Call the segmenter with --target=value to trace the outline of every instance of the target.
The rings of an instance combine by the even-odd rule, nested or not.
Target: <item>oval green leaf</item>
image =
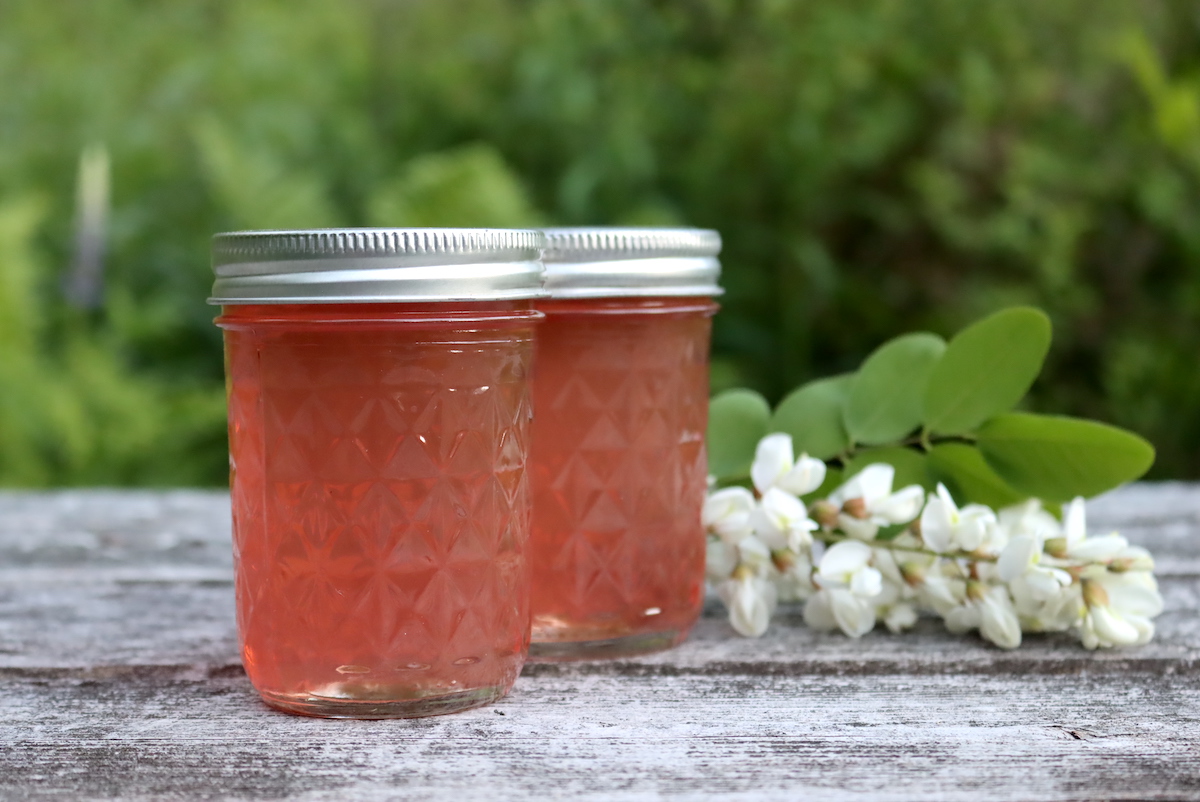
[[[997,509],[1021,502],[1029,496],[1011,487],[988,465],[977,447],[961,443],[945,443],[934,446],[928,455],[928,468],[932,478],[945,484],[958,504],[979,503]]]
[[[770,415],[770,406],[758,392],[742,389],[734,389],[719,394],[710,400],[707,439],[708,471],[720,480],[740,479],[748,475],[758,442],[767,434]]]
[[[828,459],[844,451],[851,443],[843,423],[843,409],[847,390],[853,377],[851,373],[806,383],[785,397],[776,410],[769,424],[769,431],[786,433],[792,436],[795,455],[805,453],[817,459]]]
[[[1132,433],[1102,423],[1066,417],[1037,415],[1025,413],[1009,413],[994,417],[978,430],[978,447],[984,458],[1000,477],[1015,489],[1051,502],[1065,502],[1076,496],[1090,497],[1142,476],[1154,461],[1154,449],[1146,440]]]
[[[868,445],[880,445],[897,442],[914,431],[922,422],[925,393],[931,374],[947,347],[945,341],[935,334],[919,332],[892,339],[875,350],[862,364],[850,387],[845,408],[845,427],[853,441]]]
[[[850,478],[868,466],[875,463],[885,463],[894,466],[893,491],[914,484],[930,489],[936,486],[927,469],[927,458],[923,453],[914,449],[899,447],[886,447],[862,450],[849,461],[844,472],[846,479]]]
[[[1040,310],[1030,307],[1015,307],[998,312],[964,329],[952,339],[930,376],[924,399],[924,425],[936,434],[961,434],[973,430],[995,415],[1010,410],[1027,392],[1040,371],[1050,344],[1051,328],[1049,318]]]

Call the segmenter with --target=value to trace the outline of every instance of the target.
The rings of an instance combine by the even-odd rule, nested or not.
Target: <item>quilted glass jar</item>
[[[534,512],[530,557],[532,576],[532,658],[544,660],[585,659],[631,655],[669,648],[684,639],[701,611],[704,589],[705,536],[700,521],[707,472],[705,447],[711,319],[716,310],[719,237],[714,231],[691,229],[548,229],[546,267],[549,298],[536,304],[547,316],[538,334],[533,394],[535,410],[531,464]]]
[[[222,304],[226,355],[238,627],[244,664],[251,682],[268,704],[290,712],[329,717],[370,718],[414,717],[458,711],[493,701],[508,692],[525,661],[528,645],[529,595],[526,549],[531,519],[526,465],[531,411],[528,381],[535,323],[542,317],[530,300],[541,292],[540,232],[412,229],[233,233],[214,238],[214,303]]]

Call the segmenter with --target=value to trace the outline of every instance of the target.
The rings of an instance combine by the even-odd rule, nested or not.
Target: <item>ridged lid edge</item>
[[[398,228],[394,229],[344,229],[230,232],[214,235],[212,243],[213,267],[216,277],[209,303],[219,304],[465,301],[513,300],[545,297],[544,272],[540,258],[546,238],[539,230],[528,229]]]
[[[618,228],[591,227],[587,228],[558,228],[542,229],[547,239],[543,258],[544,262],[582,262],[663,257],[716,257],[721,249],[721,237],[716,230],[693,228]]]
[[[485,261],[535,258],[545,244],[545,236],[538,230],[447,228],[373,228],[369,229],[331,229],[227,232],[214,235],[212,239],[212,254],[214,269],[226,264],[314,259],[390,257],[428,257],[431,261],[442,258],[456,260],[482,257]]]

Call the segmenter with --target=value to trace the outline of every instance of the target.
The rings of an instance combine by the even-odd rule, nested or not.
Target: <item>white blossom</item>
[[[944,618],[952,610],[963,604],[966,594],[966,585],[964,579],[956,572],[956,566],[948,561],[938,560],[924,571],[917,589],[917,597],[922,604]]]
[[[1130,547],[1128,541],[1117,533],[1095,537],[1088,537],[1084,499],[1077,497],[1068,506],[1064,512],[1063,535],[1063,542],[1054,544],[1056,552],[1061,552],[1061,556],[1078,562],[1091,563],[1109,562]]]
[[[1061,534],[1061,526],[1056,518],[1045,510],[1040,499],[1032,498],[1021,503],[1000,509],[997,514],[998,529],[1009,538],[1024,534],[1037,536],[1043,541]]]
[[[790,435],[782,433],[767,435],[759,442],[751,469],[751,477],[758,492],[764,495],[772,488],[778,488],[799,497],[818,489],[825,479],[826,467],[823,461],[811,458],[805,453],[797,460],[793,460],[793,442]]]
[[[1151,639],[1163,603],[1154,579],[1152,555],[1116,533],[1089,538],[1082,498],[1066,506],[1061,524],[1035,499],[994,512],[979,503],[959,507],[943,485],[927,496],[917,484],[893,492],[895,469],[885,464],[870,465],[810,508],[800,499],[824,483],[825,463],[803,455],[793,460],[793,442],[787,434],[773,434],[759,442],[751,472],[755,490],[737,487],[709,491],[700,515],[708,535],[705,572],[728,607],[731,625],[742,636],[762,636],[779,601],[805,601],[804,618],[810,627],[861,637],[881,621],[892,633],[910,629],[926,611],[940,615],[951,632],[978,630],[983,638],[1005,649],[1019,646],[1023,631],[1074,631],[1088,649],[1141,644]],[[910,524],[919,516],[920,522],[883,541],[875,539],[881,526]]]
[[[762,578],[747,573],[741,577],[727,580],[718,586],[718,594],[728,607],[730,623],[739,634],[748,637],[758,637],[765,633],[776,604],[776,590],[772,583]]]
[[[1115,533],[1087,538],[1072,548],[1068,549],[1067,556],[1070,560],[1081,562],[1109,562],[1129,548],[1129,543],[1124,537]]]
[[[889,549],[876,547],[873,551],[871,563],[880,572],[882,580],[881,592],[871,600],[876,608],[876,618],[882,620],[891,632],[896,633],[912,627],[916,623],[918,614],[915,605],[917,593],[908,583],[896,558],[898,553]],[[893,543],[899,545],[908,545],[909,536],[905,534],[895,539]]]
[[[1073,582],[1070,574],[1059,568],[1045,566],[1040,564],[1043,553],[1043,544],[1036,535],[1021,534],[1012,538],[1001,553],[996,565],[996,572],[1001,582],[1012,583],[1019,579],[1027,589],[1032,599],[1039,601],[1050,600]]]
[[[839,629],[849,637],[858,638],[870,631],[875,626],[875,607],[870,601],[854,594],[847,589],[821,589],[809,599],[804,608],[804,618],[807,625],[816,630],[827,631]]]
[[[838,628],[851,637],[859,637],[873,629],[875,622],[875,607],[872,600],[881,593],[883,586],[881,573],[869,565],[872,554],[870,547],[854,541],[842,541],[829,548],[822,557],[814,580],[820,589],[805,605],[805,620],[812,628],[826,630]]]
[[[736,544],[744,537],[752,533],[751,518],[757,507],[753,494],[744,487],[730,487],[710,493],[702,506],[701,521],[705,528],[729,543]]]
[[[944,484],[938,483],[936,494],[931,494],[920,517],[921,537],[931,549],[940,552],[962,551],[973,552],[982,546],[990,529],[996,524],[996,516],[990,508],[977,504],[970,504],[959,510]]]
[[[775,580],[779,601],[801,601],[810,597],[815,590],[812,579],[813,568],[809,551],[797,552],[783,550],[772,554],[773,562],[778,573]]]
[[[1027,517],[1021,525],[1013,528],[1014,534],[1000,553],[994,572],[997,578],[1007,584],[1023,628],[1029,631],[1045,632],[1066,630],[1076,625],[1083,612],[1079,586],[1068,572],[1060,568],[1043,564],[1044,550],[1043,535],[1054,534],[1054,528],[1042,521],[1032,520]]]
[[[843,541],[835,544],[826,550],[821,559],[816,577],[821,586],[825,588],[841,587],[851,589],[855,594],[868,598],[879,594],[882,584],[882,576],[878,570],[869,565],[873,553],[870,547],[858,542],[850,541]]]
[[[982,637],[1005,649],[1014,649],[1021,644],[1021,628],[1013,602],[1006,588],[998,585],[988,586],[975,582],[968,585],[966,602],[948,612],[945,617],[946,626],[952,632],[960,634],[977,628]]]
[[[743,538],[737,545],[739,567],[743,566],[759,577],[763,577],[767,575],[771,567],[771,558],[770,549],[759,539],[752,535]]]
[[[1047,594],[1045,585],[1031,584],[1028,580],[1034,574],[1026,574],[1013,580],[1008,585],[1023,631],[1044,632],[1065,631],[1078,626],[1086,610],[1083,604],[1080,583],[1065,584],[1055,583],[1053,592]]]
[[[737,566],[739,559],[739,552],[738,547],[718,538],[709,538],[706,548],[706,574],[709,580],[715,582],[723,581],[729,577]]]
[[[896,586],[898,594],[901,588],[908,588],[903,572],[897,560],[897,553],[887,548],[872,548],[871,565],[879,571],[885,585]],[[901,536],[891,542],[896,545],[908,545],[906,536]]]
[[[1042,544],[1041,539],[1034,535],[1022,534],[1010,539],[1000,554],[997,563],[997,570],[999,577],[1002,581],[1009,582],[1036,567],[1042,554]]]
[[[1152,637],[1155,629],[1151,619],[1162,612],[1163,603],[1153,576],[1147,572],[1110,573],[1094,579],[1084,579],[1083,595],[1087,610],[1080,625],[1080,635],[1084,646],[1089,649],[1146,644]]]
[[[912,604],[904,603],[897,603],[886,608],[883,617],[884,622],[889,631],[897,634],[911,628],[917,623],[918,615],[916,608]]]
[[[977,553],[993,556],[1000,555],[1012,538],[1022,535],[1030,535],[1036,537],[1039,543],[1043,543],[1048,539],[1061,535],[1061,526],[1056,518],[1045,510],[1040,499],[1032,498],[1023,502],[1000,509],[995,514],[995,522],[987,528],[982,542],[976,550]]]
[[[808,549],[812,543],[811,533],[819,528],[818,524],[809,519],[807,509],[797,497],[777,487],[771,487],[765,493],[750,519],[755,534],[771,549],[789,549],[796,552]]]
[[[1144,548],[1136,546],[1128,546],[1116,554],[1109,563],[1110,569],[1118,572],[1131,571],[1152,572],[1154,568],[1154,560],[1149,551]]]
[[[880,463],[870,465],[852,477],[830,495],[828,501],[842,511],[838,516],[838,527],[851,536],[861,540],[872,540],[881,526],[909,523],[918,517],[925,498],[924,490],[918,485],[911,485],[892,493],[895,469],[890,465]]]

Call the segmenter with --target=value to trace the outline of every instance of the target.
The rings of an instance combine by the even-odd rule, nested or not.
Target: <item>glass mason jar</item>
[[[711,319],[717,308],[720,237],[715,231],[692,229],[595,229],[547,229],[546,284],[550,297],[536,306],[547,315],[538,335],[533,392],[536,411],[531,458],[534,516],[530,556],[532,575],[532,658],[542,660],[585,659],[633,655],[669,648],[683,640],[700,613],[704,592],[705,537],[700,520],[707,473],[705,444]]]
[[[454,712],[497,700],[510,689],[528,655],[529,593],[526,553],[530,522],[530,499],[525,468],[531,412],[528,378],[542,277],[540,232],[456,229],[378,229],[217,234],[214,240],[214,304],[222,304],[226,361],[238,630],[244,664],[252,684],[268,704],[291,713],[348,718],[414,717]]]

